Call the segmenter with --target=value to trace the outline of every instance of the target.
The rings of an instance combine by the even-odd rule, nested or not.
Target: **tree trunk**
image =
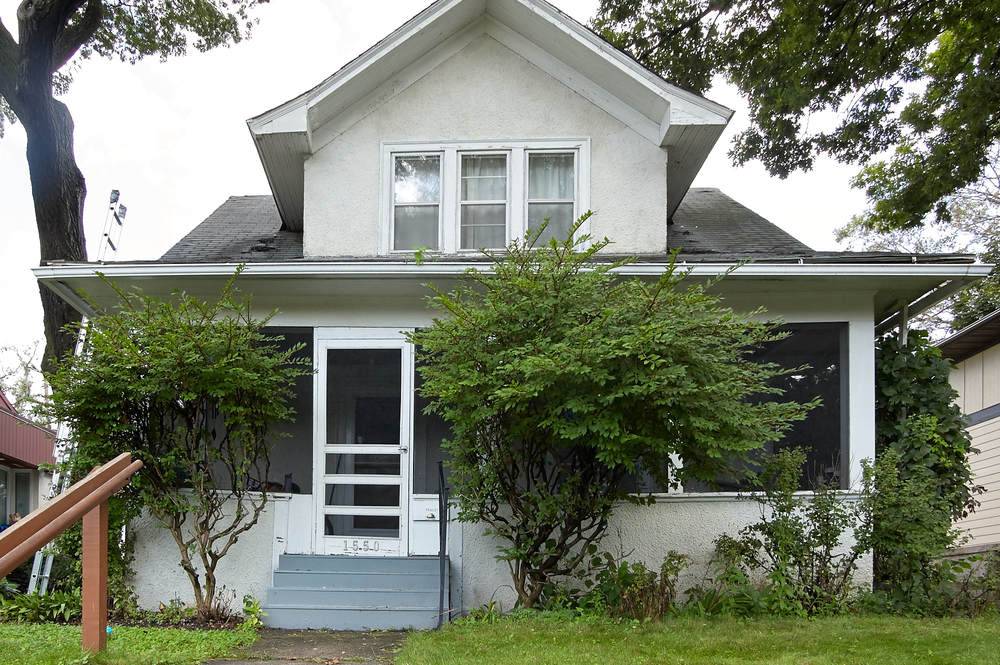
[[[68,108],[53,97],[52,73],[66,53],[56,53],[61,48],[60,39],[67,35],[66,22],[81,3],[41,3],[25,0],[18,8],[19,44],[14,45],[4,30],[1,86],[10,105],[24,126],[27,138],[27,155],[42,263],[55,260],[86,261],[86,251],[82,221],[86,189],[83,176],[76,163],[73,146],[74,124]],[[80,321],[80,314],[44,287],[40,287],[46,342],[43,369],[50,370],[55,360],[73,351],[75,336],[66,326]],[[89,18],[96,19],[101,15],[98,11]],[[11,95],[11,78],[14,89]]]
[[[67,107],[62,103],[50,97],[41,101],[42,108],[24,124],[27,135],[27,156],[40,248],[41,263],[54,260],[86,261],[86,251],[83,227],[83,212],[86,193],[85,180],[76,163],[73,147],[73,121]],[[65,326],[79,323],[82,317],[79,313],[45,286],[39,285],[43,311],[46,348],[42,367],[47,371],[53,367],[54,362],[73,350],[76,335]]]

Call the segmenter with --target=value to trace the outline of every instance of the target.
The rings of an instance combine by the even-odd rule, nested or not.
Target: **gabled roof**
[[[248,121],[285,229],[301,230],[303,211],[304,160],[384,102],[397,95],[482,34],[491,36],[656,144],[676,148],[668,164],[668,215],[673,213],[733,113],[728,108],[669,83],[544,0],[438,0],[314,88]]]
[[[996,310],[965,327],[939,342],[937,344],[943,356],[957,363],[967,359],[1000,343],[1000,310]]]

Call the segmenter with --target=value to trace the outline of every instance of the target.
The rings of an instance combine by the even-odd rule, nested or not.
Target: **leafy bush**
[[[592,562],[597,572],[592,580],[587,580],[589,590],[580,601],[582,607],[601,609],[611,617],[645,620],[662,618],[674,610],[678,599],[678,577],[689,563],[689,558],[671,550],[665,557],[658,572],[649,569],[642,563],[619,560],[610,554],[596,555]]]
[[[965,428],[964,419],[955,401],[957,395],[949,380],[952,365],[931,342],[926,331],[910,330],[905,345],[898,335],[887,335],[879,341],[877,349],[876,378],[876,456],[880,457],[889,449],[897,452],[901,481],[918,475],[921,482],[932,479],[940,496],[946,501],[953,519],[964,517],[978,505],[976,498],[984,489],[973,484],[969,456],[974,451]]]
[[[663,488],[687,478],[707,481],[730,469],[753,450],[780,439],[791,423],[804,417],[811,405],[747,399],[755,395],[782,395],[770,381],[791,371],[752,359],[756,347],[784,336],[758,312],[736,313],[702,285],[685,282],[685,274],[672,268],[654,282],[619,277],[615,272],[630,261],[601,261],[597,253],[610,243],[574,237],[586,215],[564,240],[535,246],[540,230],[492,255],[488,270],[470,270],[454,293],[436,292],[430,303],[443,315],[409,337],[420,349],[422,393],[430,401],[428,411],[440,414],[451,426],[452,437],[444,443],[461,521],[483,522],[501,543],[499,558],[507,563],[520,606],[533,607],[552,580],[574,574],[605,534],[616,501],[629,498],[622,481],[630,474],[646,472]],[[673,468],[674,459],[684,459],[683,469]]]
[[[32,623],[68,623],[78,620],[81,615],[81,593],[77,592],[53,592],[45,595],[33,594],[20,594],[0,599],[0,620],[7,622]]]
[[[296,378],[310,371],[311,361],[298,356],[301,347],[282,348],[280,338],[266,334],[269,317],[255,318],[250,304],[236,291],[234,275],[216,301],[206,302],[181,292],[162,299],[110,286],[120,298],[116,308],[91,318],[86,325],[86,342],[80,354],[66,356],[48,377],[54,393],[46,415],[68,425],[77,448],[67,471],[74,479],[123,452],[130,452],[145,464],[124,494],[162,523],[172,535],[200,615],[207,620],[222,615],[216,572],[219,563],[245,533],[256,525],[268,502],[268,476],[274,424],[290,420],[295,415],[290,404]]]
[[[948,563],[940,557],[957,541],[958,532],[952,525],[952,503],[938,491],[938,482],[930,469],[917,467],[905,473],[901,455],[895,448],[883,451],[875,463],[864,462],[864,494],[874,527],[871,534],[871,545],[876,557],[877,588],[884,596],[888,606],[901,611],[929,611],[932,606],[941,604],[941,595],[951,576]]]
[[[871,523],[865,505],[846,502],[833,487],[822,482],[809,496],[797,494],[805,454],[799,449],[782,451],[768,458],[759,479],[762,489],[754,498],[760,506],[761,520],[742,529],[736,537],[722,536],[716,542],[716,569],[722,573],[719,579],[695,591],[691,599],[706,612],[755,613],[762,609],[772,614],[810,616],[840,612],[847,606],[858,561],[869,547]],[[849,548],[845,541],[852,535],[855,541]]]

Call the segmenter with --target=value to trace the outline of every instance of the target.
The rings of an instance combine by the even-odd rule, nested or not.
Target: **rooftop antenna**
[[[121,244],[121,239],[123,227],[127,212],[127,207],[120,200],[120,193],[119,189],[112,189],[109,199],[109,206],[107,210],[98,255],[98,261],[108,260],[110,251],[112,259],[116,257]]]

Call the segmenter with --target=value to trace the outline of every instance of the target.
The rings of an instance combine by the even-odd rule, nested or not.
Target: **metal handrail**
[[[437,618],[437,627],[441,628],[446,610],[445,603],[447,579],[447,568],[448,564],[447,553],[447,534],[449,514],[449,501],[448,488],[445,482],[444,464],[438,461],[439,481],[438,504],[439,538],[439,612]],[[451,612],[449,607],[447,610],[449,621]]]
[[[124,453],[91,472],[43,507],[33,511],[0,534],[0,577],[4,576],[29,558],[39,549],[58,536],[78,521],[83,520],[82,566],[83,572],[82,607],[82,644],[85,651],[102,651],[106,645],[107,607],[107,595],[108,499],[125,486],[144,464],[138,460],[133,461],[130,454]]]

